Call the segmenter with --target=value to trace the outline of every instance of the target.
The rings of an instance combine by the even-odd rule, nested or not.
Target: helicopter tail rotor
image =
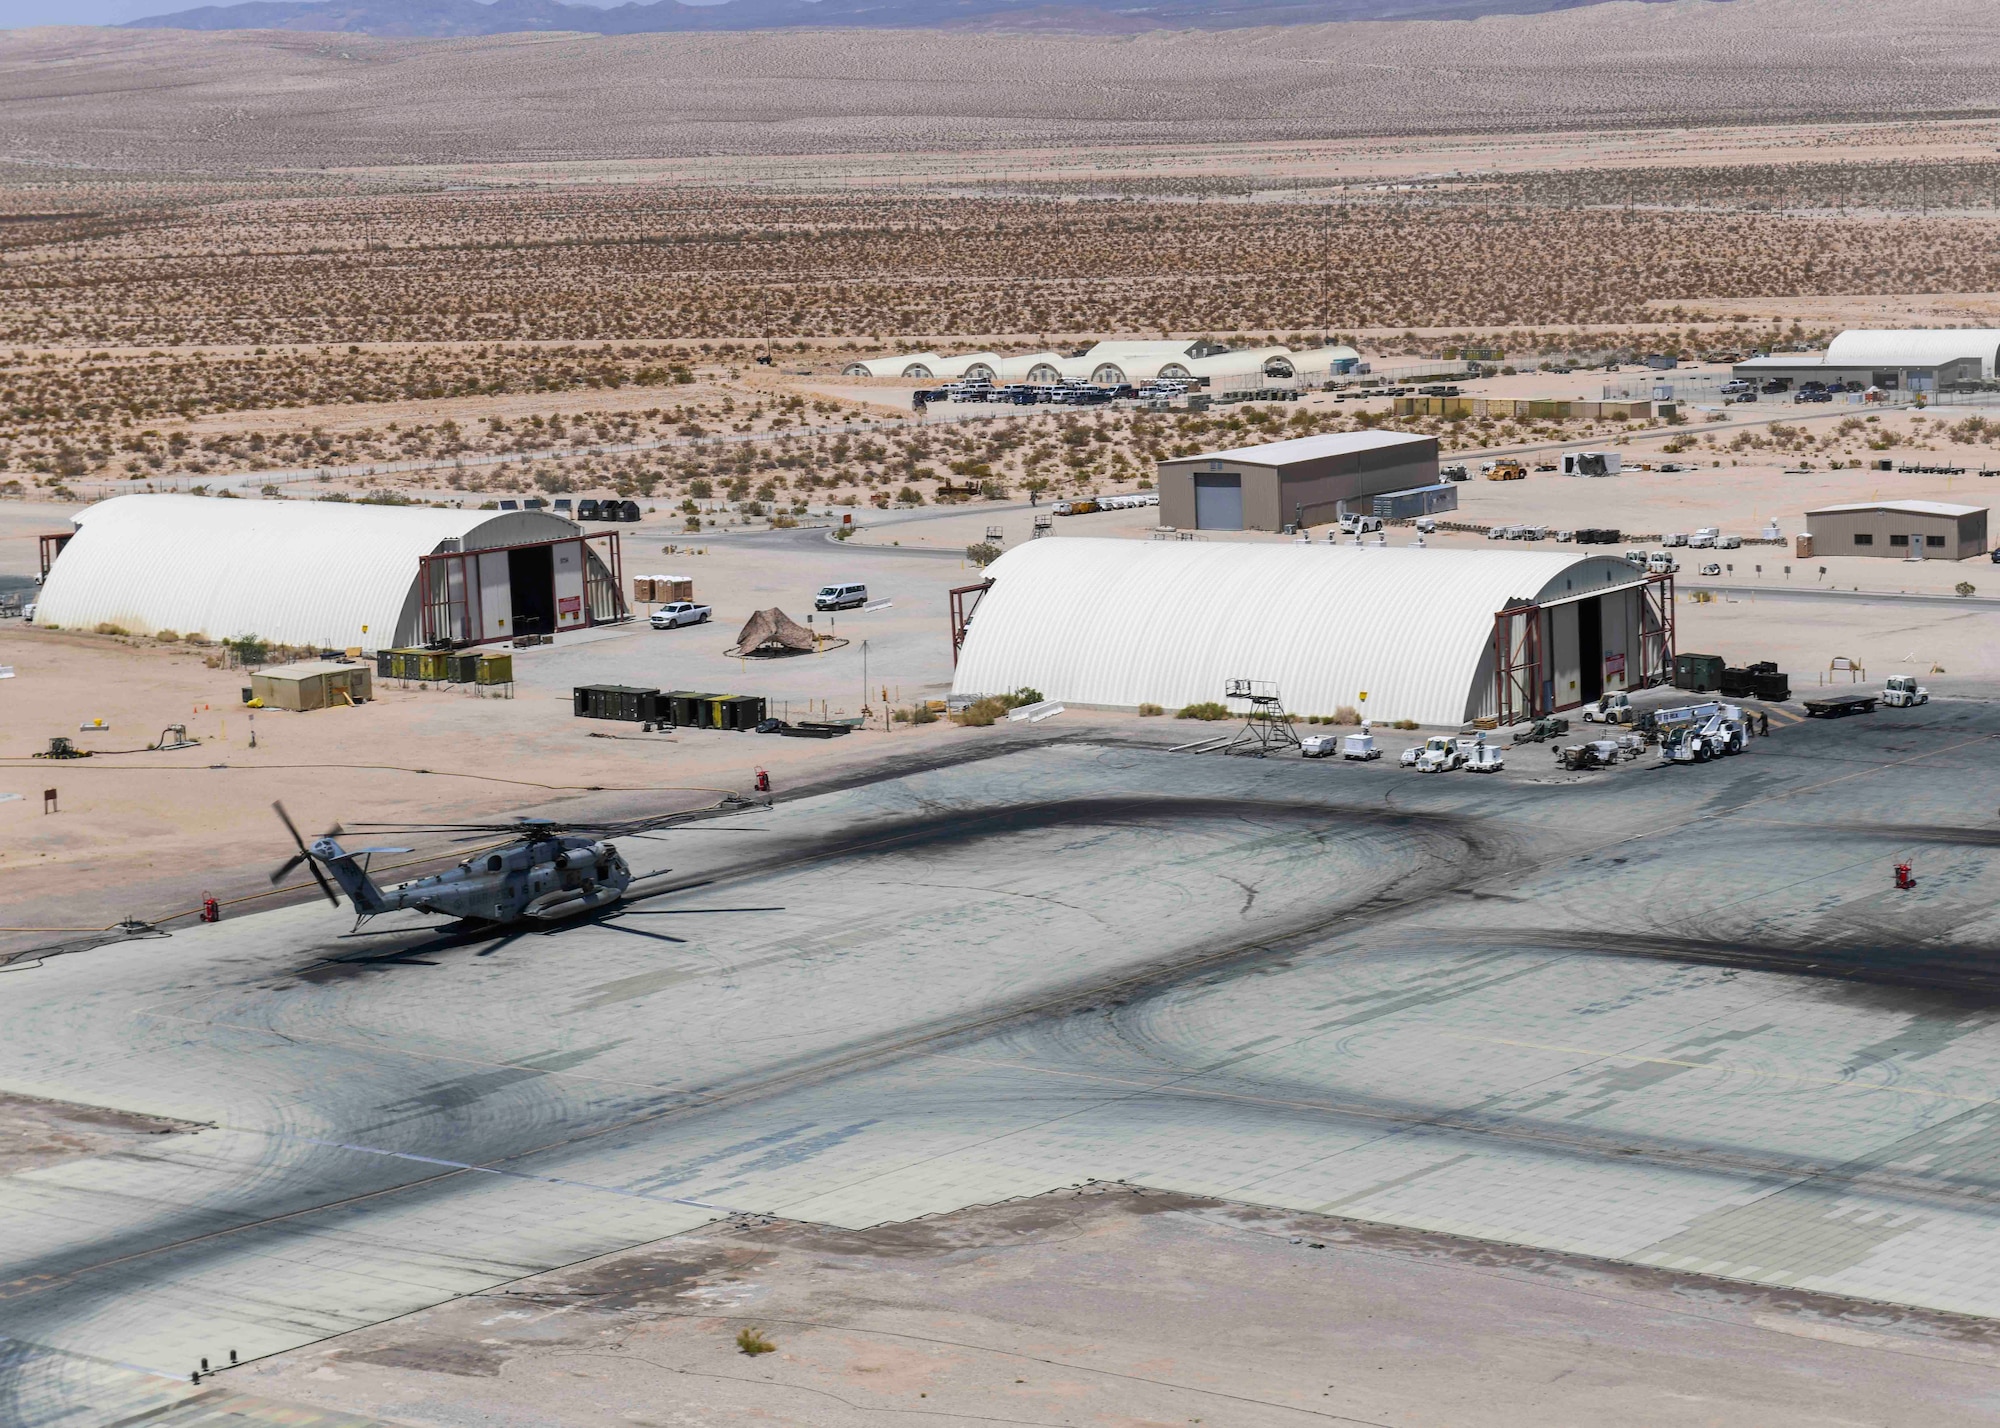
[[[330,902],[337,906],[340,898],[319,868],[317,860],[308,848],[302,836],[280,802],[274,802],[273,807],[297,846],[297,854],[279,866],[270,876],[271,883],[276,886],[303,864]],[[342,831],[337,823],[327,836],[336,836]]]

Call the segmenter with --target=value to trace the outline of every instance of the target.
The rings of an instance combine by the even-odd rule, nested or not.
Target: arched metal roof
[[[545,513],[397,507],[314,501],[234,500],[158,493],[118,497],[87,508],[73,519],[78,531],[57,559],[37,600],[36,623],[89,630],[105,622],[142,635],[167,630],[222,639],[250,635],[290,645],[374,649],[413,639],[418,558],[441,550],[494,548],[561,539],[582,533],[574,522]]]
[[[2000,329],[1914,329],[1910,330],[1848,330],[1837,335],[1828,346],[1823,366],[1846,368],[1885,368],[1930,367],[1970,358],[1981,361],[1983,377],[1995,376],[1996,356],[2000,356]]]
[[[1329,715],[1344,705],[1363,707],[1371,718],[1456,726],[1474,715],[1491,688],[1494,612],[1521,600],[1554,601],[1633,584],[1638,574],[1622,559],[1557,553],[1050,537],[1018,546],[988,568],[995,585],[982,597],[966,635],[953,685],[954,694],[981,695],[1032,687],[1049,699],[1122,709],[1150,702],[1171,709],[1222,698],[1228,679],[1274,680],[1290,712]]]

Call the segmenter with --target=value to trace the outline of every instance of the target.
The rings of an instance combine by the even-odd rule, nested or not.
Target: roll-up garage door
[[[1210,530],[1243,530],[1243,504],[1241,476],[1233,473],[1195,474],[1196,528]]]

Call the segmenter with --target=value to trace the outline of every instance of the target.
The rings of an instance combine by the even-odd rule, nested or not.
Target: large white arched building
[[[1206,340],[1114,340],[1099,342],[1078,356],[1048,351],[1001,357],[988,352],[946,357],[927,352],[858,360],[843,369],[847,376],[931,380],[981,379],[999,384],[1051,385],[1062,382],[1085,382],[1102,386],[1136,385],[1156,380],[1202,380],[1217,389],[1264,385],[1266,379],[1283,381],[1302,376],[1324,377],[1354,369],[1360,354],[1350,347],[1333,346],[1296,354],[1284,346],[1233,350]]]
[[[952,693],[975,696],[1032,687],[1047,698],[1087,706],[1128,709],[1150,702],[1170,709],[1223,698],[1230,679],[1273,681],[1293,713],[1326,715],[1351,705],[1379,722],[1404,718],[1447,727],[1489,715],[1506,721],[1576,706],[1609,691],[1663,682],[1673,667],[1671,587],[1617,558],[1554,553],[1283,544],[1172,542],[1053,537],[1018,546],[988,568],[991,582],[966,626]]]
[[[306,501],[239,500],[162,494],[118,497],[87,508],[74,518],[76,532],[55,561],[37,601],[36,623],[89,630],[106,623],[140,635],[166,630],[226,640],[248,635],[287,645],[375,649],[407,646],[442,639],[474,644],[529,633],[555,633],[624,618],[615,532],[587,537],[574,522],[538,511],[499,512]]]
[[[1871,387],[1884,391],[1934,392],[1992,382],[2000,372],[2000,329],[1953,329],[1851,330],[1841,332],[1830,342],[1824,354],[1782,354],[1753,358],[1735,365],[1735,376],[1761,381],[1773,378],[1848,384],[1856,391]]]

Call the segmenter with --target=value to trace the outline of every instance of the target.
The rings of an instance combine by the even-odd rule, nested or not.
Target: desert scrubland
[[[966,500],[966,523],[864,532],[862,541],[975,544],[989,503],[1144,486],[1163,457],[1385,423],[1437,434],[1453,457],[1587,440],[1761,481],[1806,462],[1858,498],[1867,459],[1991,467],[2000,425],[1976,411],[1873,413],[1766,407],[1641,421],[1396,417],[1382,399],[1167,411],[1011,409],[970,421],[911,417],[909,383],[842,376],[854,357],[898,350],[1079,350],[1098,337],[1210,336],[1236,345],[1350,340],[1384,371],[1470,347],[1496,351],[1492,395],[1594,397],[1605,377],[1544,367],[1812,346],[1846,325],[2000,324],[2000,51],[1988,7],[1955,1],[1898,14],[1850,0],[1679,0],[1491,20],[1115,37],[901,32],[386,41],[354,36],[47,30],[0,33],[0,494],[23,501],[0,555],[16,585],[32,572],[34,533],[89,498],[152,487],[267,498],[484,503],[512,493],[642,498],[657,539]],[[1638,532],[1723,517],[1637,475],[1597,515]],[[1541,473],[1517,488],[1467,488],[1470,522],[1544,516]],[[1969,477],[1927,479],[1920,494],[1956,499]]]

